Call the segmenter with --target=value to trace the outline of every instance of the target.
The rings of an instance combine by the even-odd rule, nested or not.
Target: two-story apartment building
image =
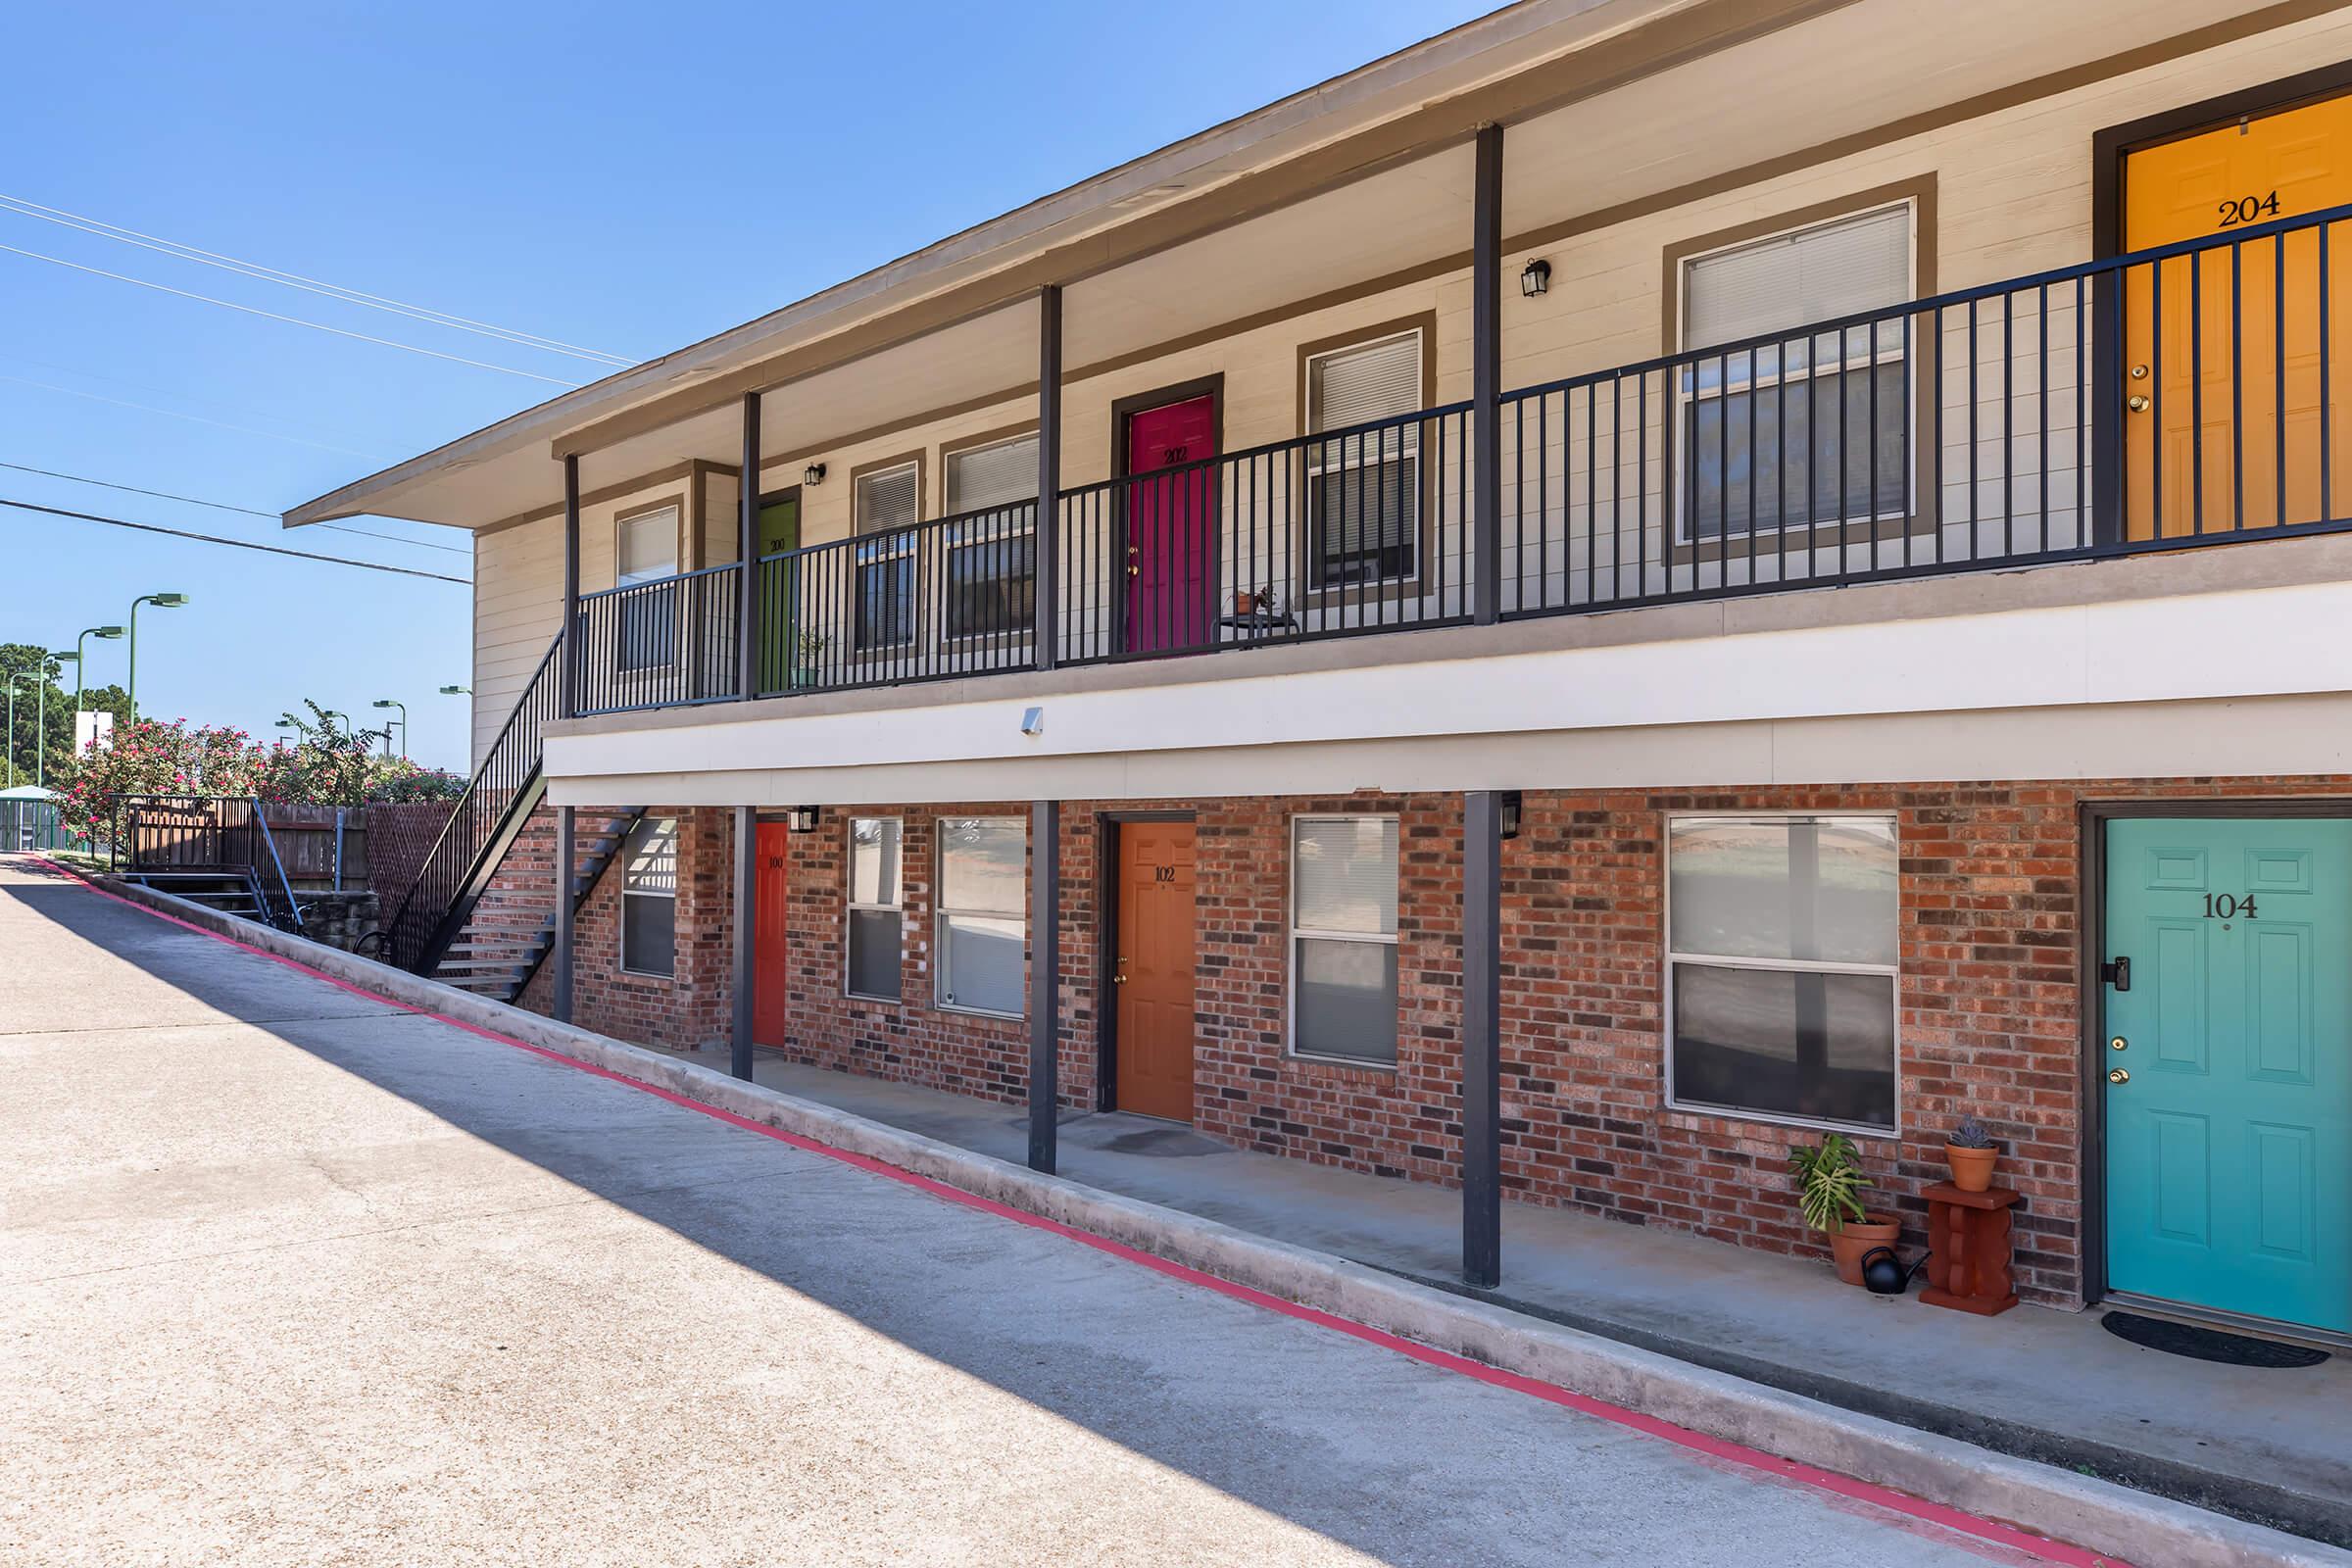
[[[1464,1188],[1466,1272],[1491,1282],[1503,1195],[1785,1250],[1807,1246],[1781,1175],[1789,1144],[1843,1130],[1906,1213],[1966,1115],[2001,1139],[2018,1206],[2020,1291],[2055,1304],[2111,1296],[2319,1335],[2352,1334],[2352,505],[2346,220],[2352,218],[2352,18],[2330,4],[2085,0],[1528,0],[294,509],[289,524],[377,513],[475,533],[475,784],[393,930],[396,957],[646,1044],[753,1050],[1031,1105],[1033,1159],[1052,1167],[1055,1106],[1165,1116],[1240,1146]]]

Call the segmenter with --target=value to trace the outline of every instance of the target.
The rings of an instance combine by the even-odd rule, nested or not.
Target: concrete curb
[[[1240,1231],[1214,1221],[1089,1188],[769,1090],[147,889],[102,876],[100,885],[125,899],[407,1004],[495,1032],[768,1126],[891,1165],[1284,1298],[1774,1455],[1843,1474],[2149,1568],[2352,1568],[2352,1553],[2230,1517],[1864,1415],[1426,1286],[1326,1253]]]

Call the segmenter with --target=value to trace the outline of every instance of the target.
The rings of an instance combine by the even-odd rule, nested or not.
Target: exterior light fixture
[[[1508,841],[1516,839],[1521,834],[1523,819],[1523,793],[1515,790],[1500,792],[1497,803],[1498,834],[1501,840]]]
[[[459,696],[471,695],[469,687],[459,684],[451,684],[438,687],[438,694],[448,696]]]
[[[190,602],[184,593],[168,592],[145,595],[134,600],[128,618],[129,667],[126,707],[133,722],[137,717],[136,693],[137,662],[136,626],[138,609],[143,605],[153,605],[159,608],[182,608]]]
[[[803,482],[806,487],[819,487],[826,476],[826,466],[821,462],[808,465],[804,470]]]
[[[813,806],[797,806],[789,808],[786,814],[787,825],[791,831],[801,833],[815,831],[820,822],[820,808]]]
[[[1520,275],[1520,282],[1523,296],[1530,298],[1538,297],[1546,293],[1552,269],[1547,260],[1534,259],[1527,263]]]

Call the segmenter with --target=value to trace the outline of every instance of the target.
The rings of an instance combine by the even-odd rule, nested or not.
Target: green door
[[[787,688],[789,658],[797,615],[794,574],[788,563],[782,570],[762,572],[760,580],[760,649],[759,663],[759,690],[767,693],[781,692]],[[757,556],[760,558],[800,548],[800,496],[796,490],[780,498],[765,500],[759,513]]]
[[[2106,961],[2130,958],[2129,986],[2108,969],[2100,1066],[2104,1073],[2109,1286],[2118,1291],[2316,1328],[2352,1332],[2352,822],[2317,818],[2112,820],[2106,827]]]

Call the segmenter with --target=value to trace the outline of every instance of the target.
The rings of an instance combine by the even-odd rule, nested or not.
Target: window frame
[[[632,826],[619,848],[621,878],[618,914],[617,965],[621,974],[675,983],[677,947],[676,941],[677,864],[679,854],[680,819],[677,815],[648,813]],[[627,906],[630,899],[663,899],[671,904],[671,937],[667,970],[653,970],[633,966],[630,960],[629,921]],[[673,885],[667,893],[635,890],[630,887],[630,844],[644,827],[662,822],[668,822]]]
[[[1846,1134],[1850,1137],[1901,1141],[1906,1126],[1902,1009],[1901,927],[1903,909],[1900,869],[1902,847],[1900,811],[1883,808],[1854,809],[1679,811],[1665,813],[1660,836],[1660,905],[1662,1105],[1670,1112]],[[1673,876],[1673,828],[1680,823],[1817,821],[1834,817],[1866,817],[1886,820],[1892,833],[1897,871],[1893,964],[1881,965],[1839,961],[1747,957],[1677,953],[1672,945]],[[1681,1100],[1676,1096],[1674,984],[1678,962],[1717,967],[1802,973],[1882,975],[1890,982],[1891,1124],[1886,1126]]]
[[[1028,817],[958,813],[936,813],[932,819],[934,880],[931,911],[933,944],[937,957],[933,977],[933,1004],[936,1010],[1003,1020],[1022,1020],[1028,1016],[1026,978],[1031,936],[1027,890],[1031,847]],[[953,819],[1014,825],[1021,833],[1023,893],[1018,909],[1011,912],[952,906],[948,902],[947,857],[949,850],[943,825]],[[1016,918],[1021,922],[1024,974],[1024,1005],[1019,1010],[1004,1011],[948,1000],[954,977],[950,918],[960,915],[983,919]]]
[[[918,451],[859,466],[851,475],[853,575],[854,591],[849,609],[851,645],[858,655],[887,654],[915,645],[920,637],[919,574],[916,569],[925,484],[924,454]],[[894,567],[905,590],[896,594],[904,619],[904,635],[870,640],[864,635],[865,580],[867,571]],[[877,528],[868,528],[863,500],[872,481],[910,469],[914,488],[913,518]]]
[[[653,607],[664,601],[652,593],[633,599],[621,595],[619,590],[677,580],[684,575],[687,508],[684,497],[675,495],[630,508],[616,509],[612,518],[612,590],[616,599],[612,629],[614,672],[628,677],[676,668],[681,660],[679,597],[673,590],[665,603],[666,616],[658,615]],[[623,579],[623,543],[632,524],[644,522],[665,512],[672,514],[668,556],[669,571],[657,575]],[[632,611],[655,622],[666,617],[669,623],[666,653],[633,662],[629,626]]]
[[[1664,430],[1673,455],[1666,477],[1674,524],[1670,544],[1683,564],[1701,561],[1711,545],[1728,560],[1735,541],[1771,540],[1775,557],[1789,548],[1818,549],[1869,540],[1873,530],[1896,523],[1896,537],[1923,515],[1920,472],[1921,361],[1941,349],[1923,335],[1917,315],[1897,307],[1921,298],[1923,221],[1934,207],[1918,189],[1859,193],[1848,202],[1807,209],[1766,230],[1670,252],[1672,310],[1668,356],[1676,360],[1669,395],[1672,405]],[[1716,351],[1688,348],[1690,270],[1697,263],[1820,229],[1873,218],[1899,209],[1907,214],[1904,299],[1885,307],[1870,353],[1848,362],[1840,341],[1838,376],[1899,362],[1904,368],[1905,407],[1901,500],[1890,509],[1869,508],[1851,514],[1760,524],[1752,515],[1737,528],[1730,524],[1728,503],[1719,508],[1723,520],[1714,532],[1701,534],[1694,525],[1702,514],[1695,492],[1695,442],[1683,439],[1702,403],[1780,393],[1784,387],[1807,387],[1807,483],[1814,488],[1811,386],[1824,372],[1815,364],[1803,321],[1773,343],[1776,352],[1801,336],[1808,342],[1806,367],[1759,378],[1751,349],[1745,378],[1734,383],[1726,364],[1715,388],[1697,388],[1697,370]],[[1891,347],[1880,346],[1890,331],[1895,340]],[[1785,477],[1775,494],[1787,494]]]
[[[872,1004],[902,1006],[906,1004],[905,973],[906,941],[905,816],[885,814],[863,815],[850,813],[844,824],[842,960],[841,987],[844,1000]],[[894,913],[898,919],[899,994],[887,997],[855,991],[853,984],[856,967],[853,951],[856,913]],[[857,900],[855,855],[857,824],[860,821],[896,822],[899,827],[899,871],[896,901],[888,904],[863,902]]]
[[[1300,927],[1298,923],[1299,877],[1298,873],[1298,830],[1301,823],[1321,821],[1350,822],[1387,821],[1397,825],[1397,846],[1395,872],[1398,881],[1398,924],[1402,915],[1402,837],[1399,811],[1309,811],[1293,813],[1286,824],[1286,866],[1287,882],[1284,938],[1286,952],[1285,1053],[1286,1058],[1393,1074],[1399,1069],[1404,1034],[1400,1010],[1403,985],[1400,931],[1383,935]],[[1369,946],[1389,946],[1398,952],[1398,975],[1393,1004],[1398,1010],[1396,1052],[1388,1062],[1298,1050],[1298,951],[1301,940],[1353,942]]]
[[[943,530],[940,575],[942,643],[958,645],[1028,638],[1034,634],[1036,577],[1037,495],[1034,486],[1027,496],[967,514],[955,493],[957,465],[964,458],[1024,442],[1035,443],[1043,438],[1039,427],[1034,423],[946,446],[941,451],[946,517],[952,525]],[[1030,603],[1025,612],[1008,612],[1004,626],[958,627],[956,559],[965,550],[1013,555],[1023,543],[1027,545],[1029,565],[1027,572],[998,572],[979,579],[990,584],[1027,584]],[[1014,606],[1018,595],[1007,595],[1007,606]],[[1018,520],[1025,508],[1026,521]]]
[[[1359,331],[1300,346],[1299,355],[1300,514],[1301,530],[1299,568],[1302,589],[1308,596],[1394,592],[1417,586],[1424,570],[1431,501],[1431,477],[1422,423],[1409,415],[1424,412],[1434,404],[1435,316],[1431,314],[1373,325]],[[1389,436],[1380,436],[1381,457],[1366,463],[1359,443],[1356,462],[1325,462],[1331,443],[1317,438],[1316,363],[1408,338],[1415,342],[1415,409],[1395,416],[1398,452],[1388,456]],[[1403,488],[1412,510],[1408,527],[1401,533],[1407,558],[1400,571],[1359,576],[1324,575],[1326,555],[1318,548],[1322,525],[1318,481],[1329,473],[1351,473],[1393,463],[1411,463],[1411,482]]]

